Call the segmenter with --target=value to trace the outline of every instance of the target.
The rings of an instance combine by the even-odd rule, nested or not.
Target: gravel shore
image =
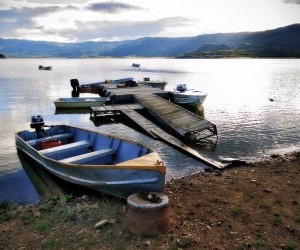
[[[283,156],[274,155],[268,160],[239,166],[221,171],[210,171],[202,172],[180,179],[171,181],[167,184],[165,192],[170,201],[170,228],[167,233],[154,236],[142,237],[132,234],[128,229],[126,218],[126,200],[104,195],[75,197],[68,194],[62,194],[38,205],[12,205],[0,202],[0,249],[300,249],[300,151]],[[94,227],[98,222],[101,226]]]

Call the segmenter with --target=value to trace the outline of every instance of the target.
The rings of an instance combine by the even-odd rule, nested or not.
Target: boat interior
[[[55,126],[46,130],[30,132],[28,131],[24,131],[18,134],[27,144],[36,149],[40,153],[46,157],[65,163],[72,164],[103,165],[113,165],[143,156],[152,152],[152,150],[141,145],[117,138],[78,128],[66,126]]]

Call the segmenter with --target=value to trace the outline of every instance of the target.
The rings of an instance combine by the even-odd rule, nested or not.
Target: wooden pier
[[[91,119],[95,121],[99,117],[106,115],[113,115],[124,114],[147,134],[155,139],[159,139],[167,143],[185,153],[205,163],[210,166],[220,169],[224,168],[224,164],[206,158],[202,156],[197,152],[182,142],[182,140],[191,141],[197,141],[212,136],[217,136],[217,129],[214,124],[191,112],[169,101],[169,92],[160,89],[147,87],[143,86],[123,88],[117,88],[116,85],[110,84],[105,84],[100,87],[103,95],[110,95],[115,103],[122,103],[130,102],[130,104],[119,104],[107,105],[99,107],[92,107],[90,110]],[[152,117],[151,121],[136,110],[146,110],[147,114]]]
[[[104,84],[99,88],[102,90],[102,94],[106,95],[108,94],[113,98],[114,102],[118,103],[131,102],[140,104],[154,117],[157,122],[172,134],[184,140],[191,141],[196,141],[213,136],[217,136],[217,128],[214,124],[191,112],[169,101],[169,92],[156,88],[151,88],[143,85],[136,87],[119,88],[114,84]]]

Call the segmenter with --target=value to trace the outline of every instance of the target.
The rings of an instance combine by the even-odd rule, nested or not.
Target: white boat
[[[142,84],[153,88],[158,88],[164,90],[166,85],[167,85],[167,82],[166,81],[156,80],[149,80],[151,79],[147,77],[142,79],[144,80],[142,81],[138,81],[138,84]]]
[[[186,84],[178,84],[173,92],[171,92],[171,100],[175,103],[179,105],[187,106],[188,107],[195,108],[200,105],[204,102],[207,96],[207,94],[203,92],[197,90],[191,89],[187,89]]]
[[[16,147],[37,162],[39,165],[60,178],[67,181],[119,197],[126,198],[133,193],[142,192],[163,192],[165,185],[165,178],[166,168],[158,154],[153,150],[143,144],[112,136],[80,128],[64,125],[49,126],[45,127],[42,117],[33,115],[31,125],[32,131],[25,130],[15,134]]]
[[[110,101],[110,97],[74,97],[70,98],[59,98],[53,102],[56,108],[86,108],[100,106],[104,105],[105,103]]]

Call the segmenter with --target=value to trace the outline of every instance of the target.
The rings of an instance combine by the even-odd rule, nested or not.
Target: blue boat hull
[[[36,132],[24,131],[16,133],[16,147],[25,153],[50,172],[64,180],[119,197],[126,198],[133,193],[142,192],[163,192],[165,185],[165,173],[166,169],[157,153],[145,145],[91,131],[74,127],[61,125],[63,126],[55,126],[45,131],[45,136],[39,139]],[[41,143],[50,138],[59,139],[63,145],[52,148],[41,149]]]

